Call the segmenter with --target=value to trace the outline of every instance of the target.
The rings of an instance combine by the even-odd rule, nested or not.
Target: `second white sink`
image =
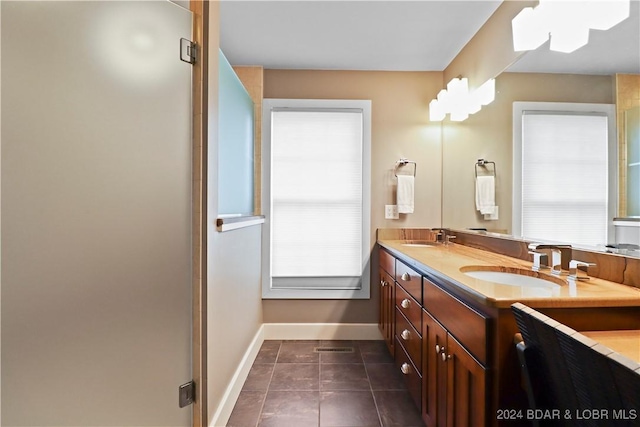
[[[464,274],[477,279],[505,285],[515,286],[538,287],[552,288],[559,287],[559,285],[551,281],[536,277],[525,275],[501,271],[479,271],[475,270],[473,271],[466,271]]]

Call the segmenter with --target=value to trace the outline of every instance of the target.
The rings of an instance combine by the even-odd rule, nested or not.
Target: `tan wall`
[[[436,227],[440,225],[441,175],[441,161],[440,124],[428,122],[428,103],[442,87],[442,73],[438,72],[305,71],[298,70],[265,70],[264,98],[355,99],[372,99],[371,224],[371,245],[375,244],[375,230],[379,228],[412,227]],[[264,300],[263,305],[265,322],[313,322],[372,323],[377,322],[379,294],[377,286],[372,286],[371,300]],[[384,204],[395,204],[396,179],[393,173],[394,164],[401,156],[417,162],[415,213],[403,216],[398,220],[384,220]],[[374,282],[377,275],[374,270],[371,277]]]
[[[599,76],[515,73],[503,73],[496,79],[496,100],[463,122],[455,123],[447,121],[443,122],[443,226],[453,228],[483,227],[493,230],[510,232],[512,217],[512,105],[514,101],[601,103],[613,103],[613,82],[611,76]],[[495,161],[497,170],[496,202],[499,206],[499,221],[487,221],[475,210],[474,193],[474,163],[480,158]]]
[[[619,187],[618,216],[622,217],[627,216],[627,149],[626,138],[625,111],[640,105],[640,75],[623,74],[619,74],[615,76],[616,82],[616,108],[618,132],[618,137],[619,175]]]
[[[207,329],[208,410],[209,426],[215,415],[224,393],[246,351],[262,323],[261,288],[260,280],[261,250],[261,225],[220,233],[214,226],[217,213],[217,194],[218,134],[218,60],[219,38],[219,2],[209,2],[209,28],[208,111],[208,174],[207,213],[208,219],[207,240],[207,306],[208,310]]]

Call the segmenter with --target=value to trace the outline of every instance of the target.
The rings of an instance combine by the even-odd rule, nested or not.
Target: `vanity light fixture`
[[[464,121],[470,114],[474,114],[480,110],[482,106],[487,105],[493,101],[495,97],[495,79],[490,79],[474,91],[470,93],[468,87],[468,79],[459,77],[453,79],[447,84],[447,88],[442,90],[438,93],[437,98],[432,100],[429,105],[429,115],[430,121],[442,121],[448,113],[451,121]]]
[[[630,0],[580,0],[576,1],[560,0],[541,0],[536,8],[526,7],[512,20],[513,42],[515,51],[524,51],[536,49],[550,39],[550,50],[567,53],[573,52],[588,43],[590,29],[607,30],[629,17]]]

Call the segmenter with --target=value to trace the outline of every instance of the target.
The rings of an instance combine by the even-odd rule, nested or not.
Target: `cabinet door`
[[[447,427],[466,427],[481,426],[486,424],[486,369],[468,353],[450,333],[447,338],[446,362],[447,368]]]
[[[423,388],[422,417],[427,427],[446,426],[446,421],[447,364],[442,360],[442,354],[446,355],[447,345],[447,332],[428,312],[423,310],[422,321],[422,330],[424,346],[423,349]]]
[[[395,297],[394,293],[395,285],[394,279],[381,268],[379,269],[380,285],[380,297],[379,320],[379,327],[389,350],[392,356],[394,355],[395,311]]]

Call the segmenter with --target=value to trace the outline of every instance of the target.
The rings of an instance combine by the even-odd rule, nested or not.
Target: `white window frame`
[[[262,126],[262,212],[265,216],[265,222],[262,230],[262,299],[370,299],[370,249],[371,181],[371,100],[328,100],[306,99],[263,99]],[[362,223],[362,272],[357,289],[331,289],[277,288],[272,287],[270,258],[271,254],[271,114],[274,109],[280,110],[289,108],[294,109],[328,110],[345,109],[358,109],[362,111],[363,124],[362,171],[362,210],[363,214]]]
[[[513,163],[512,234],[516,236],[522,236],[522,143],[523,138],[522,127],[522,118],[525,111],[539,112],[576,113],[606,115],[608,126],[608,179],[607,206],[608,216],[606,232],[606,242],[601,242],[605,244],[615,239],[615,231],[612,219],[616,216],[617,208],[618,180],[618,154],[617,129],[614,104],[571,103],[553,102],[513,102]],[[536,236],[523,236],[531,238]]]

